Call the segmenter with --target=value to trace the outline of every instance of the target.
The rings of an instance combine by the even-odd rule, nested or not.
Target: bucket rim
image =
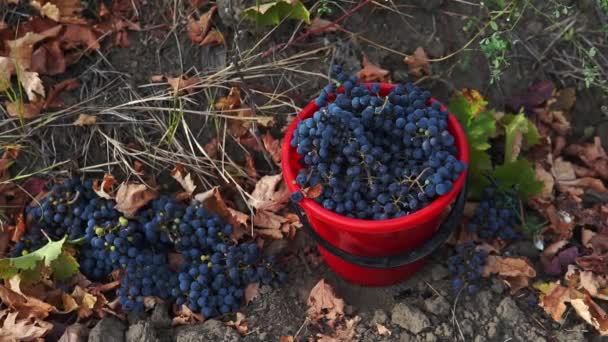
[[[459,146],[459,160],[467,164],[467,168],[454,183],[453,190],[433,200],[429,205],[406,216],[384,220],[375,220],[351,218],[336,213],[324,208],[313,200],[306,198],[298,203],[308,215],[312,215],[315,220],[334,225],[340,229],[360,233],[386,233],[407,230],[442,215],[447,208],[451,204],[463,187],[469,168],[469,149],[464,130],[454,115],[448,111],[448,126],[456,141],[456,145]],[[281,149],[281,167],[286,184],[290,193],[303,190],[295,181],[296,173],[290,166],[289,162],[293,153],[297,153],[290,143],[299,121],[311,116],[319,107],[312,101],[297,114],[295,119],[290,124],[285,134]],[[380,83],[382,93],[386,93],[398,84]],[[439,102],[442,110],[447,110],[447,107],[432,97],[430,103]],[[368,87],[372,83],[365,83]]]

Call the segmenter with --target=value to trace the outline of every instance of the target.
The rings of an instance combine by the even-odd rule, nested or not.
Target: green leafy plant
[[[317,15],[320,17],[327,15],[330,15],[334,13],[334,8],[332,2],[327,0],[322,0],[317,3],[318,6],[316,10]]]
[[[266,26],[278,25],[282,21],[286,19],[302,20],[307,23],[310,23],[310,13],[306,7],[298,0],[279,0],[262,3],[259,3],[245,10],[243,13],[244,18],[255,21],[257,25]]]
[[[542,190],[543,184],[535,179],[535,172],[531,163],[520,156],[521,149],[538,143],[539,135],[535,125],[521,113],[514,115],[498,115],[495,111],[486,108],[487,102],[476,90],[467,90],[455,94],[448,105],[449,110],[460,122],[467,136],[469,147],[469,153],[470,193],[473,198],[479,198],[483,190],[489,183],[489,178],[495,180],[500,187],[505,189],[516,188],[520,197],[525,199],[532,195],[537,194]],[[504,134],[505,143],[504,160],[501,165],[493,165],[489,152],[491,148],[490,139],[497,138]]]
[[[49,268],[51,273],[56,280],[64,280],[75,274],[79,270],[79,265],[75,258],[64,250],[64,245],[66,241],[66,236],[62,240],[54,241],[49,240],[47,244],[39,249],[28,254],[14,258],[8,258],[0,259],[0,279],[6,279],[18,274],[22,275],[22,279],[31,282],[39,280],[41,273],[41,269],[45,267]]]
[[[490,27],[496,31],[491,36],[481,39],[479,44],[482,51],[490,63],[490,70],[491,76],[490,83],[500,80],[503,70],[509,65],[506,56],[509,45],[507,40],[502,37],[501,33],[497,31],[498,29],[496,22],[492,21],[490,23]]]

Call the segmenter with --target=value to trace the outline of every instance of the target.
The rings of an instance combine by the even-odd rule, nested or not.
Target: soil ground
[[[362,318],[356,330],[360,341],[579,341],[596,339],[596,335],[576,314],[568,315],[562,324],[554,323],[538,307],[527,302],[527,292],[512,296],[499,280],[484,281],[478,295],[454,297],[445,265],[447,249],[436,253],[423,270],[404,283],[386,288],[365,288],[349,284],[338,278],[322,263],[315,267],[302,251],[312,243],[300,233],[296,240],[278,249],[291,255],[288,282],[277,289],[262,287],[260,297],[244,309],[250,332],[241,339],[245,341],[276,341],[283,335],[296,336],[302,340],[323,332],[322,328],[306,322],[306,299],[310,290],[321,278],[325,278],[347,304],[347,316]],[[249,90],[285,94],[300,108],[324,85],[328,68],[332,61],[340,61],[350,70],[359,71],[362,54],[367,55],[372,62],[389,70],[394,81],[405,81],[409,79],[407,66],[399,53],[410,53],[421,45],[432,58],[438,58],[460,49],[472,38],[472,33],[462,30],[467,18],[474,18],[481,13],[477,2],[449,0],[407,1],[379,1],[383,6],[367,6],[351,15],[340,24],[347,30],[362,36],[367,40],[358,39],[342,33],[330,33],[299,42],[284,50],[256,60],[255,64],[272,63],[300,53],[320,49],[299,71],[280,69],[262,77],[246,78],[247,74],[233,76],[231,83],[242,84],[244,80]],[[178,17],[180,29],[168,34],[162,28],[130,33],[128,48],[112,48],[91,56],[69,69],[64,78],[77,77],[83,82],[82,92],[63,95],[68,104],[95,97],[87,106],[108,108],[108,114],[116,106],[153,95],[155,88],[147,86],[152,75],[179,75],[183,73],[217,71],[244,57],[263,38],[256,51],[264,51],[289,40],[298,25],[286,22],[267,36],[267,31],[235,23],[224,9],[242,6],[239,0],[218,1],[220,15],[216,24],[225,35],[228,44],[217,47],[200,47],[192,44],[183,30],[184,17]],[[555,61],[560,52],[570,51],[570,46],[552,31],[547,30],[547,21],[532,12],[525,15],[511,34],[520,40],[509,51],[509,67],[504,70],[500,81],[491,85],[488,61],[475,42],[452,58],[432,64],[433,75],[422,79],[419,84],[431,90],[436,98],[445,102],[456,89],[475,88],[486,94],[492,106],[501,109],[511,96],[522,92],[535,81],[550,79],[559,87],[573,86],[577,88],[577,100],[573,115],[574,140],[583,139],[584,130],[591,125],[608,145],[607,94],[597,87],[586,88],[581,81],[567,75],[575,73]],[[533,1],[541,10],[562,2],[576,12],[576,24],[584,31],[599,31],[603,26],[593,0],[575,1]],[[151,325],[133,322],[127,333],[127,340],[139,341],[171,339],[195,341],[191,331],[153,327],[153,318],[147,318]],[[107,145],[102,142],[89,142],[93,149],[85,155],[66,144],[56,150],[55,161],[74,158],[79,167],[107,163]],[[141,10],[142,28],[171,24],[172,16],[169,4],[159,0],[148,2]],[[215,334],[215,340],[237,340],[241,338],[219,326],[208,324],[198,334]],[[204,130],[210,126],[200,117],[192,116],[187,119],[200,132],[200,143],[204,145],[213,134]],[[279,122],[296,111],[287,105],[275,113]],[[534,258],[538,253],[530,243],[522,242],[521,249]],[[385,325],[393,335],[380,336],[375,324]],[[357,2],[339,1],[337,6],[346,11]],[[208,105],[202,100],[186,106],[201,107]],[[608,43],[603,39],[598,45],[605,50]],[[90,340],[100,338],[93,329]],[[104,172],[105,166],[88,171]],[[242,160],[242,156],[235,152],[235,160]],[[338,17],[342,9],[331,17]]]

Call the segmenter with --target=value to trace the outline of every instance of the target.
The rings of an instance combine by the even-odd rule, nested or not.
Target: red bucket
[[[443,243],[449,236],[461,217],[466,196],[466,172],[463,172],[449,193],[437,198],[428,206],[404,217],[379,221],[355,219],[337,214],[324,208],[311,199],[304,199],[298,204],[304,209],[305,217],[301,212],[300,207],[294,206],[305,228],[317,243],[320,252],[328,266],[337,274],[348,281],[367,286],[386,286],[400,282],[412,275],[423,266],[427,256]],[[299,113],[288,129],[282,144],[282,170],[288,189],[292,192],[301,190],[295,179],[301,166],[298,161],[300,157],[290,143],[298,122],[312,116],[318,108],[312,101]],[[459,152],[458,158],[468,165],[469,157],[465,133],[456,118],[450,114],[448,118],[448,129],[455,139],[455,144]],[[381,84],[381,95],[387,95],[393,84]],[[457,199],[450,212],[449,206],[453,203]]]

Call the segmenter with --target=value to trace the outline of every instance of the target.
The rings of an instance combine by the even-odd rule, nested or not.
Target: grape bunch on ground
[[[339,83],[327,85],[315,101],[317,108],[313,116],[299,122],[290,143],[301,157],[303,168],[299,170],[296,181],[303,189],[321,184],[323,188],[321,195],[313,199],[326,209],[351,218],[379,220],[402,217],[425,207],[436,198],[451,191],[454,183],[466,168],[466,164],[459,160],[454,138],[448,130],[448,112],[441,104],[431,99],[431,93],[412,84],[398,85],[392,88],[387,95],[381,94],[381,84],[368,85],[359,82],[356,76],[347,76],[339,66],[334,66],[331,71]],[[292,196],[295,201],[302,200],[303,196],[297,193]]]
[[[55,240],[67,235],[69,240],[82,242],[78,257],[82,272],[91,279],[102,281],[114,271],[119,269],[123,275],[117,293],[122,310],[140,312],[144,309],[144,297],[154,296],[188,306],[193,311],[201,314],[207,318],[233,311],[239,308],[244,299],[244,290],[248,284],[255,283],[271,284],[285,280],[287,274],[278,270],[273,259],[263,259],[259,247],[253,242],[235,243],[230,237],[233,227],[203,208],[202,204],[196,201],[186,204],[168,196],[161,196],[139,211],[135,218],[126,219],[114,207],[115,202],[98,197],[93,190],[91,181],[75,178],[53,187],[49,195],[28,207],[26,214],[31,228],[13,250],[13,256],[24,255],[42,246],[49,238]],[[177,271],[169,265],[168,253],[180,253],[183,260]]]

